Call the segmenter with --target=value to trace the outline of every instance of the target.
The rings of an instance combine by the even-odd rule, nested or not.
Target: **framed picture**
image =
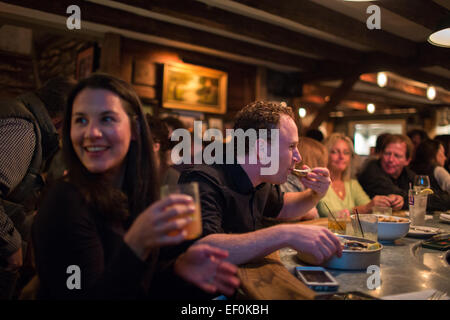
[[[222,114],[226,113],[227,77],[227,73],[222,71],[188,64],[165,64],[163,76],[163,93],[162,102],[164,108],[180,109]]]
[[[156,71],[155,65],[152,63],[144,62],[146,61],[135,60],[133,64],[133,69],[132,82],[137,85],[154,86],[156,85],[156,81],[155,77]]]
[[[81,51],[77,54],[76,65],[76,80],[80,80],[87,77],[88,76],[94,71],[95,55],[95,47],[93,46]]]

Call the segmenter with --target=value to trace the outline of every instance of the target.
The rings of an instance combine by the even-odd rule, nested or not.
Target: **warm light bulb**
[[[433,86],[429,86],[427,89],[427,90],[426,94],[428,99],[430,100],[434,100],[436,96],[436,90]]]
[[[303,118],[306,116],[306,109],[304,108],[299,108],[299,115],[302,119]]]
[[[367,112],[371,114],[375,112],[375,105],[373,103],[369,103],[367,106]]]
[[[379,72],[377,75],[377,83],[379,86],[380,87],[385,87],[387,83],[388,79],[386,73],[382,72]]]

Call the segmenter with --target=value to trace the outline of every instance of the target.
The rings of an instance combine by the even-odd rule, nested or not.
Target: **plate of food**
[[[422,238],[426,238],[431,237],[440,233],[440,229],[438,228],[423,226],[410,226],[410,228],[408,234],[409,237]]]

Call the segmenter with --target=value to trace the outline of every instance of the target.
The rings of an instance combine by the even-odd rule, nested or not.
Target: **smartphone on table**
[[[299,266],[295,268],[296,274],[298,278],[310,288],[315,291],[324,291],[328,292],[338,290],[339,284],[333,276],[327,271],[322,267],[307,267]]]

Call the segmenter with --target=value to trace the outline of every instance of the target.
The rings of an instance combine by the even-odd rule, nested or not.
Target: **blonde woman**
[[[322,167],[327,167],[328,157],[328,152],[325,146],[321,143],[311,138],[305,137],[301,138],[297,146],[302,158],[301,162],[297,166],[297,168],[301,168],[305,165],[311,168]],[[287,182],[280,186],[283,192],[301,192],[307,189],[303,185],[300,180],[296,175],[290,174],[288,177]],[[319,216],[316,208],[313,208],[304,214],[301,218],[301,220],[309,220],[318,218]]]
[[[372,213],[372,206],[383,206],[390,207],[391,203],[388,196],[376,196],[371,200],[356,179],[350,179],[351,169],[351,162],[354,155],[353,144],[350,138],[341,133],[334,133],[326,139],[325,144],[328,151],[328,168],[330,171],[330,175],[332,182],[327,194],[322,198],[317,206],[318,211],[320,216],[327,217],[329,212],[328,208],[332,211],[339,211],[343,209],[347,209],[352,210],[357,209],[359,213]]]

